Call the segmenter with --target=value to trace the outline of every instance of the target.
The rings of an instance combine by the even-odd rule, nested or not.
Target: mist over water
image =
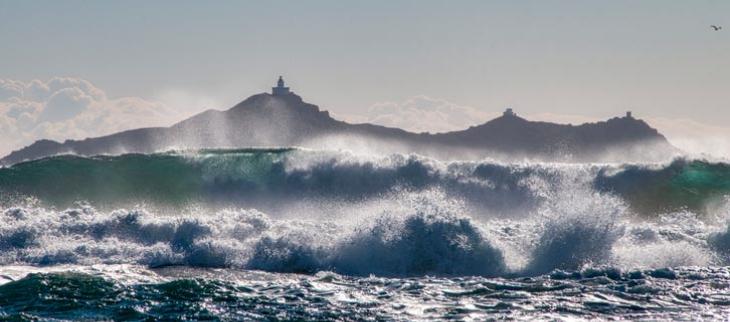
[[[287,318],[358,319],[369,314],[387,319],[498,317],[516,310],[526,319],[570,315],[586,318],[615,314],[679,317],[678,312],[708,312],[721,315],[728,300],[717,296],[717,285],[727,285],[730,244],[730,164],[696,159],[679,159],[655,164],[611,164],[507,163],[492,161],[442,161],[415,155],[364,156],[346,152],[297,149],[253,149],[249,150],[209,150],[94,157],[60,156],[0,168],[0,261],[6,284],[0,286],[0,294],[39,283],[70,291],[82,285],[101,290],[91,299],[119,306],[107,312],[86,308],[100,317],[136,316],[165,317],[164,309],[152,302],[163,302],[171,282],[179,291],[199,289],[202,298],[230,295],[232,302],[213,301],[215,309],[193,305],[175,314],[230,314],[244,307],[255,318],[271,318],[267,310],[279,308]],[[579,289],[589,290],[566,306],[568,313],[535,308]],[[2,300],[0,312],[11,315],[24,305]],[[117,302],[104,300],[110,289],[123,294]],[[244,295],[258,304],[233,300]],[[695,295],[683,298],[683,289],[693,289]],[[185,303],[198,303],[195,298],[182,296]],[[360,309],[344,309],[348,300]]]

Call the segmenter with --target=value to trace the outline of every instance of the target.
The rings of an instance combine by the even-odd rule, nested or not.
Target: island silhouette
[[[576,125],[529,121],[517,115],[512,109],[508,109],[499,117],[482,124],[458,131],[439,133],[414,133],[401,129],[365,123],[353,124],[335,119],[315,105],[306,102],[286,86],[281,76],[272,92],[253,95],[227,110],[207,110],[168,127],[157,127],[134,129],[100,137],[65,141],[39,140],[0,159],[0,164],[7,165],[62,154],[71,154],[87,156],[107,154],[148,153],[178,149],[272,147],[286,147],[329,148],[331,142],[340,142],[335,148],[355,148],[363,146],[371,150],[375,147],[385,152],[400,153],[412,153],[453,158],[457,156],[502,158],[512,160],[516,158],[555,161],[582,162],[650,161],[667,159],[679,152],[661,134],[642,120],[634,118],[631,113],[600,122]]]

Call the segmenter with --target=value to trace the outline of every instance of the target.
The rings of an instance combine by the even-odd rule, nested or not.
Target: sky
[[[133,127],[167,125],[208,108],[225,109],[251,95],[270,90],[278,75],[283,75],[295,93],[344,120],[376,123],[420,131],[455,130],[486,121],[509,107],[529,119],[578,123],[622,115],[628,110],[655,126],[680,147],[730,151],[730,1],[611,0],[493,1],[98,1],[0,1],[0,155],[40,138],[65,139],[95,136]],[[718,32],[709,28],[712,24],[726,26]]]

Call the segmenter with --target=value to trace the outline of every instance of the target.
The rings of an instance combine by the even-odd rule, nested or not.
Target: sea
[[[730,312],[730,163],[707,158],[681,157],[656,163],[556,163],[521,160],[509,162],[496,160],[446,161],[413,154],[360,155],[352,152],[288,148],[224,150],[176,150],[162,153],[88,157],[61,155],[0,168],[0,320],[27,321],[129,320],[322,321],[648,320],[727,320]]]

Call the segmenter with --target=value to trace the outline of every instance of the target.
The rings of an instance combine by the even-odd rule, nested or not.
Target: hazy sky
[[[34,78],[46,82],[55,77],[72,77],[90,82],[110,98],[135,97],[153,105],[161,102],[173,109],[191,109],[180,105],[221,105],[208,108],[225,108],[250,95],[268,90],[280,73],[285,76],[291,87],[308,101],[341,115],[371,121],[373,110],[417,103],[422,96],[491,115],[509,106],[524,115],[552,114],[590,119],[619,115],[630,108],[638,117],[690,121],[721,128],[730,123],[730,1],[638,1],[634,0],[590,1],[240,1],[0,1],[0,79],[20,81],[25,89]],[[31,116],[38,127],[41,106]],[[710,24],[724,25],[726,29],[714,32]]]

